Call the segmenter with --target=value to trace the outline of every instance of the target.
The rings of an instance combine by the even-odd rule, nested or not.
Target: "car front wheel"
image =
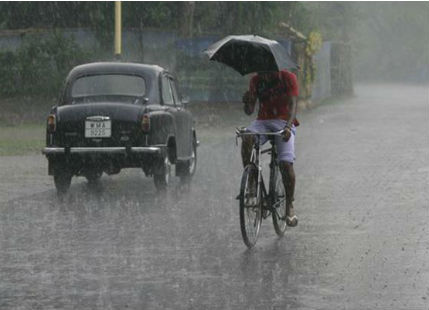
[[[166,190],[170,182],[171,176],[171,164],[169,159],[167,155],[165,157],[160,167],[159,166],[154,176],[154,182],[155,186],[158,191],[162,191]]]
[[[197,145],[196,141],[194,141],[192,151],[191,158],[185,162],[181,162],[176,164],[176,168],[178,172],[179,173],[176,174],[180,176],[182,180],[188,180],[195,174],[197,162]]]

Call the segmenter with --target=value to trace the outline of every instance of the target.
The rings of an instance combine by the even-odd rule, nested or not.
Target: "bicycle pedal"
[[[257,206],[257,199],[255,198],[246,198],[245,203],[246,205],[250,207],[254,207]]]

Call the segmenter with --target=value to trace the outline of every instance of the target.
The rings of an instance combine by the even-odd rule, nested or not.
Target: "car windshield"
[[[72,87],[71,95],[73,98],[77,98],[97,96],[124,96],[141,97],[145,95],[146,89],[145,81],[142,77],[133,75],[109,74],[99,75],[85,76],[77,79]]]

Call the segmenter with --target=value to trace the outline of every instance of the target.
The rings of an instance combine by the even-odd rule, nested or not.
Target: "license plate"
[[[87,121],[89,120],[85,121],[85,137],[88,138],[106,138],[111,137],[111,120]]]

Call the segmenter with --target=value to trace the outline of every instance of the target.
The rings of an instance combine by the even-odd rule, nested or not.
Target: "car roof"
[[[142,75],[148,75],[152,77],[158,76],[160,72],[166,71],[165,69],[157,65],[142,64],[138,63],[122,62],[95,62],[77,66],[71,70],[68,76],[67,80],[73,79],[78,76],[91,74],[106,73],[128,73]]]
[[[62,102],[67,102],[70,98],[70,92],[69,85],[79,78],[86,75],[109,74],[129,74],[142,76],[146,80],[146,84],[148,93],[146,95],[150,102],[155,103],[160,103],[159,84],[159,80],[158,78],[162,72],[168,72],[167,70],[157,65],[123,62],[95,62],[76,66],[71,70],[66,79],[67,86],[62,97]]]

